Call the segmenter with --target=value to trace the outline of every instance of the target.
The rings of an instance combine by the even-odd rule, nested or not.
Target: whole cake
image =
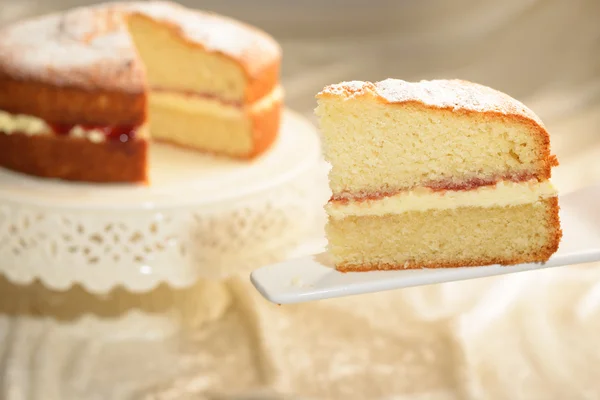
[[[549,181],[552,167],[559,164],[550,151],[549,136],[542,122],[531,110],[507,95],[481,85],[459,80],[438,80],[413,83],[392,79],[374,83],[353,81],[328,86],[317,95],[317,110],[324,139],[325,157],[331,163],[330,186],[333,194],[326,208],[329,218],[326,230],[330,252],[339,271],[362,271],[378,269],[432,268],[544,262],[557,250],[562,234],[559,222],[557,192]]]
[[[147,182],[148,146],[151,138],[207,152],[242,159],[251,159],[263,153],[275,140],[278,132],[283,94],[279,85],[280,47],[270,36],[254,28],[221,16],[193,10],[168,2],[136,2],[132,3],[111,3],[54,14],[16,23],[0,30],[0,166],[38,176],[90,182]]]

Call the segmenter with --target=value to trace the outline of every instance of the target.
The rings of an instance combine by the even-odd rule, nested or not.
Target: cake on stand
[[[167,145],[153,144],[151,154],[151,186],[85,184],[42,179],[0,169],[0,289],[4,295],[4,317],[8,325],[21,324],[32,316],[43,316],[56,329],[104,340],[108,338],[167,338],[185,328],[196,327],[220,316],[233,300],[227,281],[248,279],[249,271],[264,264],[296,254],[307,237],[322,225],[322,205],[327,194],[317,189],[325,187],[319,138],[313,125],[290,110],[284,112],[279,139],[265,155],[251,163],[227,160]],[[27,342],[12,343],[9,339],[3,346],[30,346]]]
[[[149,291],[163,282],[174,288],[188,287],[201,278],[220,279],[270,261],[274,255],[281,255],[300,240],[313,223],[313,217],[320,201],[314,188],[315,170],[320,161],[320,141],[311,124],[288,110],[284,115],[279,139],[267,154],[248,164],[205,155],[168,145],[154,144],[151,151],[151,185],[147,187],[126,185],[104,185],[66,182],[36,178],[4,170],[0,171],[0,271],[16,284],[28,284],[37,279],[50,289],[65,290],[77,284],[94,293],[104,293],[119,285],[133,292]]]

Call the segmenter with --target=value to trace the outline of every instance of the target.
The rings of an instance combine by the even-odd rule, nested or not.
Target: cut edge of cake
[[[260,30],[242,23],[209,13],[177,7],[172,8],[168,3],[156,2],[153,8],[144,7],[137,9],[127,16],[127,26],[138,53],[146,69],[149,94],[149,110],[152,126],[152,135],[154,139],[203,152],[241,159],[252,159],[260,155],[272,145],[277,136],[283,104],[283,91],[278,81],[280,50],[278,43]],[[231,44],[234,48],[226,48],[226,38],[235,39],[243,34],[248,44],[244,52],[240,52],[240,43]],[[219,36],[212,32],[214,39],[199,40],[207,35],[206,28],[215,22],[221,23]],[[173,12],[167,13],[161,11],[165,7]],[[164,58],[169,59],[169,63],[164,63]]]

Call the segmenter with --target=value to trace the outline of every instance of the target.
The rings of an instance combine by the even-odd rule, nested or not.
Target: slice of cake
[[[562,234],[559,223],[557,193],[549,181],[552,167],[559,163],[550,152],[549,136],[543,124],[533,112],[509,96],[484,86],[459,80],[440,80],[411,83],[400,80],[390,79],[380,82],[346,82],[329,86],[317,95],[318,105],[316,110],[323,135],[325,156],[331,165],[330,184],[333,195],[326,207],[329,217],[326,229],[330,252],[339,271],[362,271],[380,269],[429,268],[511,264],[546,261],[557,249]]]
[[[0,30],[0,167],[39,176],[91,182],[147,182],[148,143],[152,138],[210,153],[242,159],[252,159],[267,150],[277,136],[283,96],[279,85],[280,47],[270,36],[254,28],[224,17],[185,8],[174,3],[150,2],[111,3],[54,14],[16,23]]]

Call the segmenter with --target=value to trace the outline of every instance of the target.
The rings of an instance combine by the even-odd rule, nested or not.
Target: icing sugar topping
[[[265,33],[237,21],[213,14],[188,9],[174,3],[159,1],[126,3],[109,3],[91,7],[73,9],[65,13],[48,15],[16,23],[0,30],[0,71],[18,78],[34,79],[56,85],[69,85],[92,89],[117,89],[135,92],[143,90],[143,68],[125,26],[125,16],[132,13],[138,13],[171,25],[190,41],[198,44],[206,50],[218,52],[239,60],[251,76],[281,53],[278,44]]]
[[[122,17],[115,6],[107,7],[81,8],[62,14],[53,14],[21,22],[6,28],[0,32],[0,65],[3,71],[9,75],[27,79],[35,79],[52,84],[80,86],[93,89],[98,88],[110,89],[118,87],[123,90],[136,91],[143,90],[143,74],[131,42],[126,32]]]
[[[320,93],[324,93],[338,95],[350,95],[361,94],[365,93],[365,89],[371,89],[375,86],[369,82],[357,81],[348,81],[328,86]]]
[[[319,93],[319,97],[328,95],[344,97],[348,99],[368,95],[377,96],[388,103],[400,103],[417,102],[429,106],[439,108],[449,108],[455,110],[467,110],[479,112],[495,112],[507,115],[520,115],[532,120],[543,127],[543,123],[535,113],[515,99],[503,93],[485,86],[462,80],[437,80],[410,82],[391,78],[375,83],[358,81],[344,82],[328,86]]]
[[[177,27],[182,34],[189,40],[201,44],[206,50],[219,52],[247,62],[251,74],[258,71],[263,66],[263,62],[269,63],[280,54],[280,48],[276,41],[266,34],[253,27],[226,17],[210,13],[190,10],[182,6],[167,2],[157,1],[145,3],[131,3],[130,10],[147,16],[155,20],[165,22]]]

